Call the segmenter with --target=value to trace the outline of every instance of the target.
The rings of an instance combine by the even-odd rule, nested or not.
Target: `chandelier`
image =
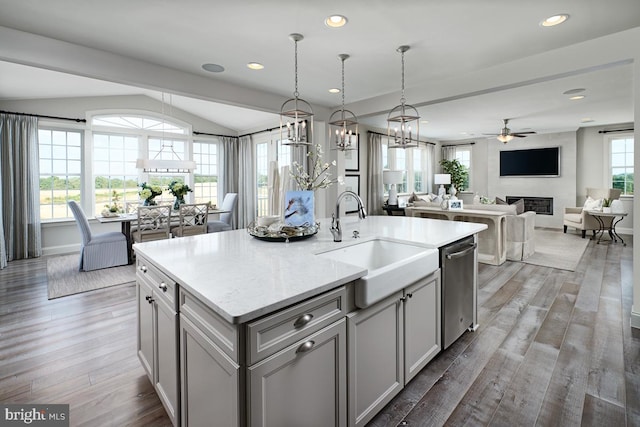
[[[393,139],[393,143],[389,144],[388,148],[404,148],[417,147],[419,138],[419,121],[420,117],[416,108],[406,103],[405,95],[404,66],[404,53],[409,50],[410,46],[402,45],[396,50],[401,53],[402,63],[402,93],[400,103],[390,111],[387,118],[388,126],[388,136]],[[412,123],[414,127],[412,130]]]
[[[297,59],[298,53],[297,44],[304,38],[301,34],[293,33],[288,36],[295,43],[295,55],[294,59],[295,69],[295,85],[294,98],[289,99],[282,104],[280,114],[280,138],[283,145],[300,146],[310,145],[310,141],[313,141],[313,112],[309,103],[299,98],[298,85],[298,63]]]
[[[358,123],[356,115],[349,110],[345,110],[344,81],[344,61],[349,58],[349,54],[341,54],[337,56],[341,60],[342,66],[342,108],[332,113],[329,119],[329,124],[331,127],[331,136],[334,140],[337,149],[343,151],[356,149],[355,144],[358,131]]]

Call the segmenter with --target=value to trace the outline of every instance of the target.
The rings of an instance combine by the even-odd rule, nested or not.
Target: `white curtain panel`
[[[447,147],[442,147],[442,158],[446,160],[453,160],[455,159],[456,147],[454,146],[445,146]]]
[[[426,144],[426,164],[427,168],[426,185],[424,188],[428,189],[429,193],[434,187],[434,183],[435,163],[435,146],[431,144]]]
[[[39,161],[38,138],[38,118],[13,114],[0,113],[0,204],[3,208],[0,223],[0,268],[4,268],[7,262],[16,259],[32,258],[41,256],[42,252],[41,243],[41,228],[39,198]]]
[[[367,158],[368,172],[367,180],[366,209],[370,215],[383,215],[382,207],[384,203],[384,192],[382,174],[383,167],[382,152],[382,136],[379,134],[368,132],[368,154]]]

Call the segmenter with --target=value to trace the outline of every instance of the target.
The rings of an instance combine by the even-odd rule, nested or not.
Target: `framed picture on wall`
[[[360,195],[360,175],[345,175],[344,181],[345,185],[345,190],[350,190]],[[350,195],[346,195],[344,199],[345,212],[348,214],[358,212],[358,205],[356,199]]]
[[[355,142],[352,149],[344,151],[345,157],[345,171],[359,171],[359,133],[355,137]]]

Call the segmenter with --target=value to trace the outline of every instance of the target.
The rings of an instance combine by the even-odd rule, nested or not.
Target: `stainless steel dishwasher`
[[[473,235],[440,248],[440,263],[442,278],[442,335],[443,349],[447,348],[461,336],[468,328],[473,327],[474,299],[474,283],[476,243]]]

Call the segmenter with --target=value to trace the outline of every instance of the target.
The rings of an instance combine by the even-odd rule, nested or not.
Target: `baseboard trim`
[[[60,255],[72,253],[79,253],[81,248],[81,244],[72,244],[70,245],[66,245],[54,246],[43,248],[42,253],[43,256]]]
[[[635,311],[635,307],[632,306],[631,314],[630,319],[630,323],[631,327],[638,329],[640,329],[640,312]]]
[[[629,235],[633,236],[633,228],[628,228],[616,227],[616,231],[618,234]]]

